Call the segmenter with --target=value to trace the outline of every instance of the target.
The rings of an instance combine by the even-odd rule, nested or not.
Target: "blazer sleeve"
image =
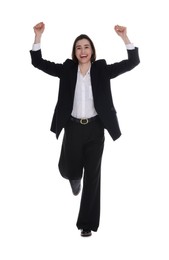
[[[58,77],[60,78],[63,66],[63,64],[56,63],[43,59],[42,56],[41,50],[36,51],[32,51],[32,49],[30,52],[32,64],[35,67],[52,76]]]
[[[131,70],[139,64],[140,62],[139,56],[138,49],[136,46],[135,49],[131,50],[127,50],[128,55],[128,59],[124,60],[120,61],[122,62],[117,62],[113,64],[107,65],[107,69],[108,77],[111,79],[117,77],[119,75]]]

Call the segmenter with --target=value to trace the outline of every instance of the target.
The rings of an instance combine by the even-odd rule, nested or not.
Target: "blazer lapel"
[[[96,62],[94,62],[91,67],[90,75],[91,77],[91,82],[92,88],[93,96],[96,97],[96,92],[97,90],[96,85],[97,87],[98,78],[97,74],[98,74],[96,66]]]
[[[76,86],[77,76],[77,72],[78,66],[74,66],[72,69],[70,77],[70,83],[72,98],[74,99],[75,88]]]

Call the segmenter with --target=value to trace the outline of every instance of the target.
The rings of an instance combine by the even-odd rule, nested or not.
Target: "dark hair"
[[[86,39],[89,41],[92,49],[92,53],[93,51],[91,58],[91,62],[94,62],[96,59],[96,51],[94,45],[92,41],[87,35],[83,34],[82,34],[78,36],[75,40],[73,44],[72,53],[72,60],[77,63],[78,63],[78,60],[75,54],[76,44],[79,40]]]

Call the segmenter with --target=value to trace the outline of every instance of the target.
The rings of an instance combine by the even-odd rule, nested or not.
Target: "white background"
[[[11,1],[6,0],[0,3],[0,32],[1,36],[0,45],[0,64],[1,68],[0,87],[0,260],[17,260],[91,259],[140,260],[169,260],[169,179],[168,152],[169,148],[168,97],[169,82],[168,77],[169,42],[168,33],[168,14],[167,1],[141,1],[127,0],[111,1],[107,0],[101,1],[53,0],[32,2],[19,0]],[[80,233],[76,228],[76,221],[79,209],[80,197],[73,197],[68,182],[61,178],[57,168],[63,132],[57,142],[54,134],[49,131],[54,108],[57,100],[58,79],[43,73],[32,66],[29,53],[34,39],[33,25],[41,21],[45,23],[46,29],[43,35],[42,44],[43,57],[52,61],[61,62],[70,57],[73,42],[76,36],[82,33],[88,34],[94,42],[97,52],[97,58],[105,58],[109,64],[127,58],[124,44],[114,31],[114,25],[118,24],[127,26],[129,38],[139,49],[141,64],[132,71],[112,80],[112,91],[122,133],[122,137],[114,143],[107,133],[102,168],[101,219],[99,231],[90,238],[85,239],[80,237]]]

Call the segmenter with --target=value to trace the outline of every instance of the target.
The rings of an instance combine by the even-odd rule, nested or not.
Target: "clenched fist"
[[[114,29],[119,36],[121,37],[125,44],[130,44],[131,43],[127,35],[127,28],[123,26],[116,25],[114,28]]]
[[[36,24],[33,28],[36,36],[41,36],[44,31],[45,27],[45,24],[43,22],[39,22],[41,23]]]
[[[122,37],[122,36],[126,36],[127,32],[127,28],[123,26],[116,25],[114,28],[117,34]]]

